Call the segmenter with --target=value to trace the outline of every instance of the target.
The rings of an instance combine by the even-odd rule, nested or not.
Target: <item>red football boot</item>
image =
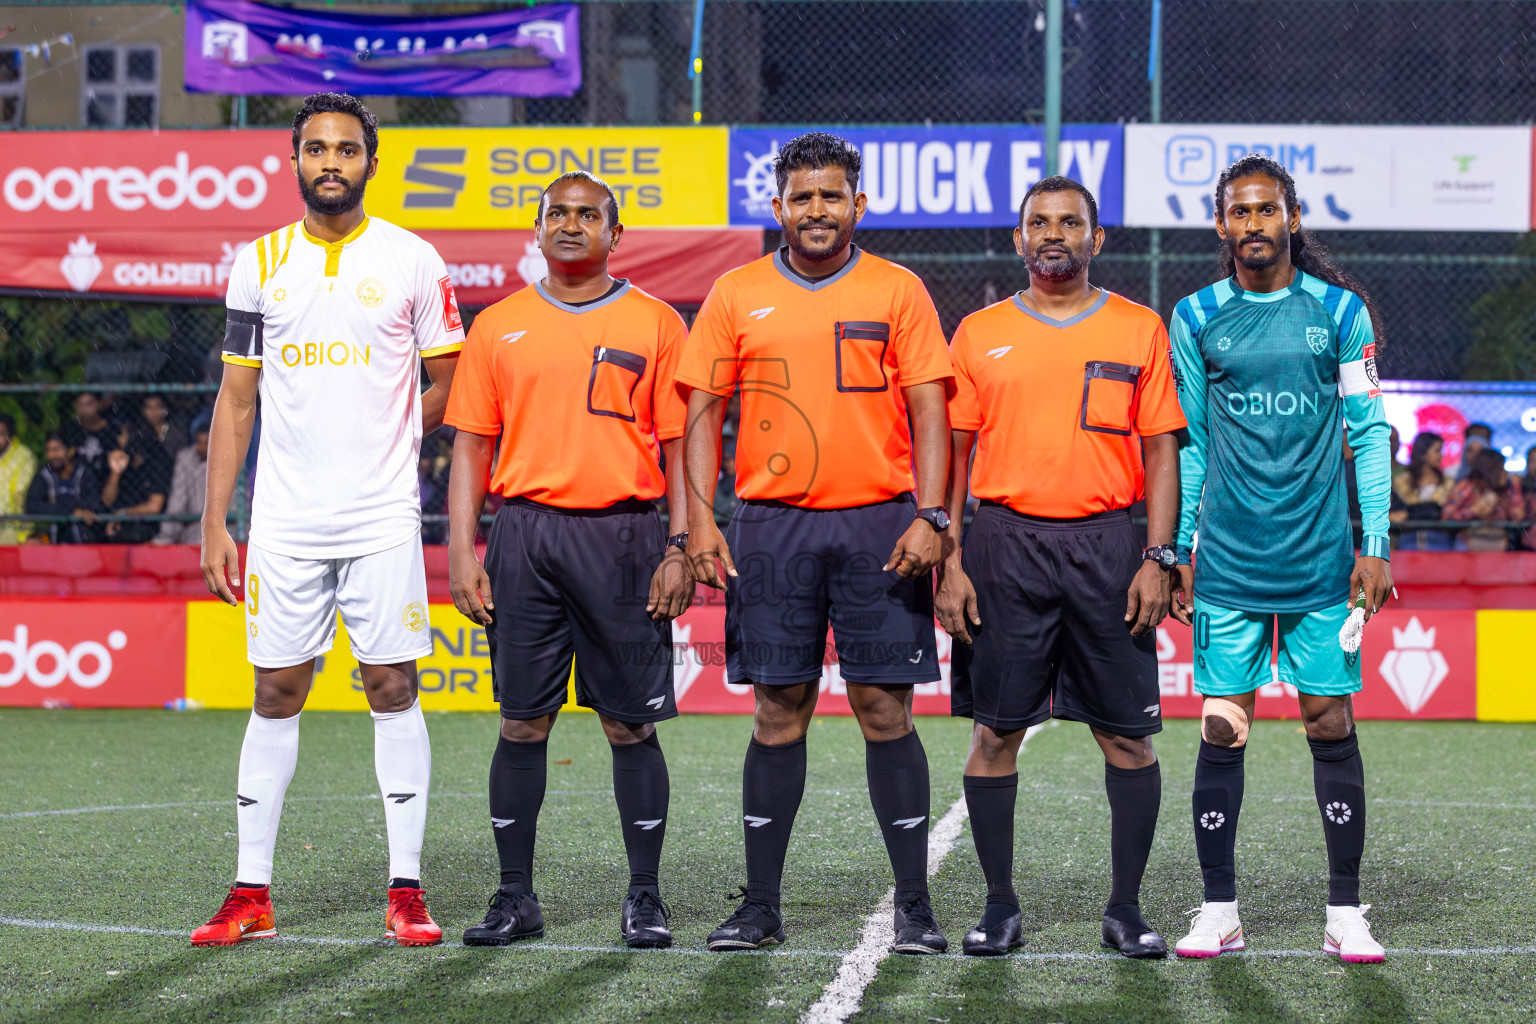
[[[195,946],[216,946],[231,945],[251,939],[275,937],[277,932],[269,888],[265,887],[244,888],[232,886],[228,896],[220,909],[209,922],[195,930],[191,935],[191,943]]]
[[[418,888],[403,887],[389,889],[389,904],[386,916],[386,936],[395,939],[400,946],[430,946],[442,941],[442,930],[433,920],[424,905],[423,890]]]

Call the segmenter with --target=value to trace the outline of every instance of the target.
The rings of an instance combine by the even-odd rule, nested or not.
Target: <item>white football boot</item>
[[[1337,955],[1346,963],[1382,963],[1386,956],[1383,946],[1374,939],[1364,915],[1370,908],[1369,903],[1358,907],[1346,906],[1328,906],[1323,951]]]
[[[1244,935],[1237,909],[1237,902],[1205,902],[1197,910],[1190,910],[1196,916],[1187,935],[1176,944],[1175,951],[1180,958],[1213,958],[1223,953],[1245,949]]]

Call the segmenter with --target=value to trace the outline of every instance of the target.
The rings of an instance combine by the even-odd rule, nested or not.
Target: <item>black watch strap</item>
[[[668,537],[665,547],[669,549],[674,547],[685,550],[689,534],[686,530],[685,532]]]
[[[1153,562],[1166,570],[1172,570],[1177,565],[1177,549],[1172,545],[1160,545],[1146,548],[1143,552],[1143,560]]]

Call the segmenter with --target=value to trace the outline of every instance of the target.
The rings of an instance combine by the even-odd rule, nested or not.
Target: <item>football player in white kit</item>
[[[316,658],[333,647],[338,608],[345,621],[375,725],[375,765],[387,824],[390,875],[386,933],[402,945],[432,945],[442,937],[423,904],[419,868],[430,775],[430,744],[417,696],[416,659],[431,653],[417,471],[421,437],[440,425],[464,331],[444,261],[428,243],[399,227],[364,215],[362,196],[377,167],[377,118],[355,97],[326,93],[309,96],[293,121],[293,166],[306,207],[304,218],[246,246],[236,257],[228,287],[223,376],[210,437],[201,567],[209,590],[231,605],[238,604],[231,582],[241,580],[237,549],[225,526],[229,501],[250,442],[259,394],[263,415],[244,588],[248,658],[255,667],[255,701],[241,751],[237,789],[238,861],[231,892],[217,915],[191,935],[193,945],[224,945],[277,934],[268,884],[282,803],[296,764],[300,715],[312,682]],[[432,383],[424,394],[419,386],[423,360]]]

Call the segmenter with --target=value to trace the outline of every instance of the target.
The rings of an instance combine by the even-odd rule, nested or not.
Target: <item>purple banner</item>
[[[186,6],[185,84],[188,91],[248,95],[289,95],[328,91],[368,95],[466,96],[471,95],[572,96],[581,88],[579,14],[575,4],[555,4],[459,17],[412,19],[344,14],[310,9],[278,8],[240,0],[194,0]]]

